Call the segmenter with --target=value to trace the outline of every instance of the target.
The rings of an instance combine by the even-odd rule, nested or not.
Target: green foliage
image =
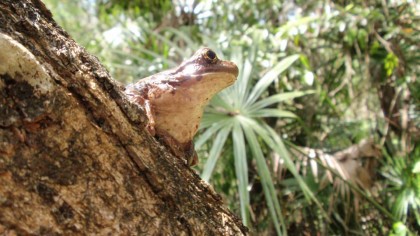
[[[154,22],[160,22],[164,16],[169,13],[172,8],[171,1],[167,0],[132,0],[128,1],[122,0],[97,0],[96,3],[98,8],[100,12],[99,16],[103,21],[107,16],[112,15],[117,16],[129,13],[135,16],[140,15],[150,19]]]
[[[384,61],[384,69],[386,70],[386,74],[387,76],[391,76],[392,75],[394,71],[398,66],[399,60],[398,62],[398,57],[392,53],[388,53]]]
[[[47,5],[53,10],[55,18],[71,35],[104,63],[116,79],[128,83],[177,65],[202,45],[215,49],[220,58],[234,60],[240,69],[238,81],[213,99],[205,114],[195,143],[201,160],[198,170],[225,198],[229,205],[255,233],[303,235],[351,235],[356,234],[379,235],[409,235],[420,231],[419,203],[419,162],[420,92],[418,43],[420,39],[418,16],[419,4],[412,1],[335,2],[301,1],[290,2],[276,1],[197,1],[193,4],[167,1],[63,1],[47,0]],[[358,143],[365,138],[374,138],[382,156],[359,161],[358,165],[362,166],[372,182],[372,186],[366,187],[350,178],[344,178],[338,167],[341,161],[297,152],[311,148],[332,154]]]
[[[420,173],[419,169],[420,157],[420,146],[417,146],[410,154],[410,156],[392,157],[387,154],[385,156],[387,165],[384,165],[383,170],[383,175],[386,179],[385,184],[387,184],[386,192],[389,196],[387,203],[390,209],[392,209],[393,216],[399,220],[399,224],[404,224],[409,223],[407,225],[416,224],[420,225]]]
[[[281,232],[279,223],[282,224],[283,234],[287,228],[281,213],[281,208],[271,175],[265,159],[267,155],[267,150],[263,145],[270,147],[269,151],[274,151],[283,156],[289,169],[294,175],[302,189],[312,200],[317,201],[296,170],[283,143],[276,132],[261,120],[265,117],[288,118],[297,118],[293,113],[277,108],[267,108],[274,104],[305,95],[312,92],[292,92],[274,95],[267,97],[263,96],[267,88],[277,79],[280,74],[290,67],[292,63],[299,59],[298,55],[289,56],[283,59],[254,84],[252,79],[253,71],[251,64],[254,60],[256,48],[242,61],[237,61],[238,64],[246,65],[242,69],[236,84],[221,93],[213,99],[203,118],[201,129],[206,130],[196,141],[197,150],[214,135],[215,138],[207,160],[203,168],[202,177],[205,181],[209,180],[217,161],[221,155],[222,150],[229,150],[229,148],[223,148],[226,142],[227,138],[230,132],[233,142],[233,155],[224,151],[223,160],[233,156],[238,184],[238,189],[241,206],[241,215],[245,225],[249,225],[250,196],[248,190],[248,162],[247,153],[250,153],[250,161],[255,160],[258,174],[263,188],[266,201],[277,232]],[[235,50],[235,57],[244,58],[242,50]],[[248,149],[246,143],[250,144]]]
[[[390,236],[401,236],[412,235],[414,234],[409,234],[409,232],[406,226],[401,222],[397,222],[393,224],[392,230],[390,234]]]

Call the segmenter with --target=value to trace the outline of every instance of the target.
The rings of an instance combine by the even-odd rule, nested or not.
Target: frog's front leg
[[[165,146],[169,148],[174,155],[178,157],[183,159],[188,166],[193,166],[197,164],[198,162],[198,157],[196,152],[194,148],[194,145],[192,141],[182,144],[180,143],[176,140],[170,135],[165,133],[166,132],[158,132],[158,136],[159,140],[165,144]]]
[[[185,150],[185,155],[187,160],[187,164],[190,166],[196,166],[194,165],[198,164],[198,156],[195,150],[194,143],[191,141],[186,145]]]
[[[154,88],[148,84],[143,84],[139,83],[141,84],[132,84],[127,86],[125,91],[131,101],[133,101],[139,105],[145,112],[148,119],[147,123],[146,128],[151,135],[155,136],[156,133],[155,128],[156,123],[155,122],[155,116],[153,112],[153,108],[151,103],[150,100],[150,95],[153,94],[153,91],[150,91]]]

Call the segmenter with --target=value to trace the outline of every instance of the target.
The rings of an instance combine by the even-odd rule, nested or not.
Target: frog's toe
[[[194,147],[194,143],[191,141],[187,147],[185,154],[186,155],[187,163],[190,166],[195,166],[198,162],[198,157],[197,152],[196,152]]]
[[[194,166],[198,164],[198,156],[195,150],[194,153],[191,157],[190,156],[188,162],[189,166]]]
[[[149,133],[153,136],[155,136],[156,132],[155,128],[153,127],[155,126],[147,125],[146,128]]]

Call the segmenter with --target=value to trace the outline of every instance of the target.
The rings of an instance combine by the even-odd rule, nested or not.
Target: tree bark
[[[1,0],[0,5],[0,235],[57,235],[103,234],[120,235],[238,235],[247,234],[247,230],[238,218],[223,206],[221,198],[192,170],[149,135],[144,128],[146,119],[144,114],[138,106],[129,103],[124,95],[122,86],[113,80],[97,59],[75,43],[53,20],[51,14],[40,0]]]

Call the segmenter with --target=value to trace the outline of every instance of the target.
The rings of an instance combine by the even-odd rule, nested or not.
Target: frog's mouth
[[[228,86],[234,83],[235,82],[237,78],[237,74],[232,73],[228,72],[209,72],[202,75],[203,78],[209,80],[213,80],[213,82],[218,82],[222,81]]]
[[[184,77],[182,81],[179,81],[182,83],[186,86],[190,85],[191,86],[196,86],[196,85],[201,87],[204,89],[208,89],[216,87],[216,88],[220,88],[220,90],[231,85],[235,82],[237,77],[235,74],[227,72],[208,72],[204,73],[196,74],[189,75]]]

